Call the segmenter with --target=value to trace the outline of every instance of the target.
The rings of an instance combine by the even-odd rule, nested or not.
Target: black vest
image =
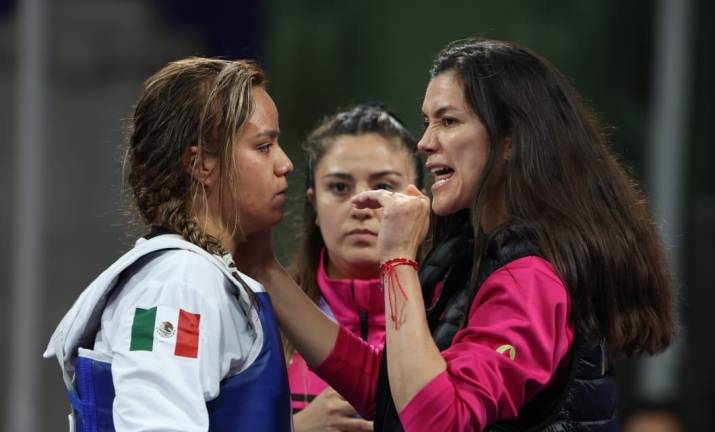
[[[554,382],[521,408],[517,419],[495,423],[486,427],[487,431],[614,432],[620,430],[616,419],[617,401],[617,389],[604,343],[588,343],[577,331],[571,353],[571,365],[558,373]],[[429,326],[436,344],[441,351],[451,345],[454,335],[462,327],[476,293],[469,293],[473,252],[473,235],[470,229],[466,229],[435,248],[425,261],[420,272],[420,280],[423,291],[423,297],[428,304],[427,315]],[[481,261],[477,283],[478,287],[497,269],[512,261],[527,256],[541,256],[535,237],[528,229],[513,227],[501,230],[489,239]],[[377,389],[377,401],[375,421],[375,431],[403,431],[392,399],[387,374],[387,356],[383,355]],[[435,288],[440,280],[442,288],[437,298],[433,300]]]

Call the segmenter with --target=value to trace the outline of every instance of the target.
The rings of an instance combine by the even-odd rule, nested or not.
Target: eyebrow
[[[278,130],[262,130],[255,135],[255,137],[263,137],[276,138],[280,135],[280,131]]]
[[[447,112],[453,110],[457,110],[459,109],[455,107],[450,105],[446,105],[439,108],[434,112],[433,116],[435,117],[439,117],[443,115]],[[423,112],[423,116],[426,117],[428,115]]]
[[[403,174],[397,171],[393,170],[383,170],[369,175],[369,179],[373,179],[383,177],[389,175],[394,175],[399,177],[403,177]],[[330,172],[322,176],[322,178],[335,177],[348,180],[352,180],[353,178],[352,174],[341,172]]]

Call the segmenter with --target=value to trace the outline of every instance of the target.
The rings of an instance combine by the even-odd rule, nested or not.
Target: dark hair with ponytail
[[[314,174],[317,166],[339,137],[344,136],[358,136],[368,134],[378,134],[397,149],[403,149],[412,160],[416,176],[416,187],[422,188],[423,172],[417,153],[417,142],[399,118],[385,107],[381,102],[360,104],[339,110],[335,113],[324,118],[308,135],[303,146],[307,156],[307,164],[305,186],[306,190],[315,187]],[[317,304],[320,294],[316,279],[316,275],[319,264],[321,252],[325,245],[320,229],[316,222],[316,212],[313,204],[306,199],[304,205],[302,227],[299,233],[300,246],[293,258],[291,271],[295,280],[312,300]],[[294,350],[284,337],[285,358],[289,360]]]

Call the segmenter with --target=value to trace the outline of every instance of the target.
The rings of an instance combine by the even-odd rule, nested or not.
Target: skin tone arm
[[[398,287],[391,287],[398,292],[395,308],[398,312],[399,329],[389,318],[386,323],[386,345],[388,360],[388,375],[393,399],[399,412],[426,384],[446,369],[446,364],[432,338],[427,322],[424,302],[417,272],[411,267],[403,265],[395,267],[395,274],[407,295],[406,299],[400,294]],[[404,258],[415,259],[419,247],[427,232],[430,208],[430,200],[411,184],[403,195],[382,190],[367,191],[353,197],[353,204],[360,208],[383,208],[383,220],[378,239],[381,263],[394,258]],[[385,311],[391,310],[387,294]]]
[[[296,284],[274,255],[269,231],[263,231],[249,236],[239,244],[234,257],[239,268],[262,283],[271,296],[278,321],[285,333],[310,366],[316,366],[322,363],[334,347],[338,331],[337,325],[321,312]],[[398,330],[388,319],[386,337],[387,341],[388,373],[394,401],[398,410],[402,409],[425,385],[447,368],[446,364],[432,338],[427,324],[424,303],[416,270],[407,266],[397,266],[395,272],[407,294],[407,299],[398,295],[396,307],[400,312],[400,325]],[[383,208],[383,220],[378,239],[381,262],[394,258],[415,258],[419,247],[427,232],[430,208],[429,199],[411,184],[403,195],[382,190],[366,191],[353,197],[353,204],[360,208]],[[390,307],[386,296],[386,311]]]
[[[270,229],[249,236],[234,249],[234,258],[241,271],[261,282],[270,294],[273,307],[282,330],[310,366],[316,366],[322,363],[332,351],[338,334],[338,326],[321,311],[297,285],[289,274],[274,256]],[[297,431],[369,432],[373,430],[372,422],[356,417],[355,409],[336,392],[331,387],[320,394],[302,411],[294,416],[294,425]]]
[[[275,257],[272,246],[270,229],[250,235],[235,248],[234,258],[241,271],[261,282],[270,294],[273,307],[282,330],[310,366],[316,366],[322,363],[332,351],[338,334],[338,326],[323,313],[297,285],[289,274]],[[355,409],[336,392],[331,387],[320,394],[302,411],[294,416],[296,431],[368,432],[373,430],[372,422],[356,417]]]
[[[248,236],[244,241],[238,244],[234,257],[238,267],[245,273],[261,282],[269,293],[278,320],[282,330],[311,367],[321,364],[333,349],[338,333],[338,326],[325,315],[298,286],[287,271],[277,260],[273,251],[270,230],[265,230]]]

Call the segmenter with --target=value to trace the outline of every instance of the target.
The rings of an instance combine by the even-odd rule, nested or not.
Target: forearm
[[[393,297],[393,303],[392,308],[397,312],[399,324],[397,327],[388,316],[386,324],[386,345],[388,360],[388,375],[393,399],[399,411],[429,382],[446,369],[446,363],[433,340],[427,323],[424,303],[417,273],[412,267],[402,265],[394,268],[395,274],[408,297],[404,299],[398,287],[385,287],[385,310],[388,315],[391,309],[389,297],[389,289],[395,290],[397,295]]]
[[[314,367],[322,363],[331,352],[335,344],[338,332],[338,326],[324,314],[295,283],[288,272],[276,261],[257,276],[270,295],[277,319],[283,332],[306,361],[309,366]]]
[[[383,352],[381,347],[372,346],[344,328],[340,328],[333,350],[327,359],[317,367],[312,370],[354,406],[363,418],[373,419],[375,413],[377,384]]]

